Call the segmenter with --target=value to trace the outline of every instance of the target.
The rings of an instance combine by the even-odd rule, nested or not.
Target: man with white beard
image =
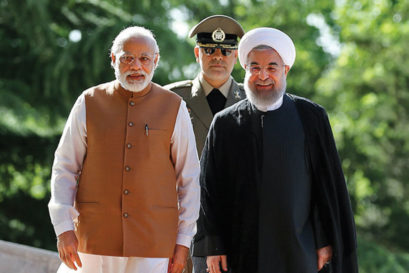
[[[258,28],[245,33],[238,46],[240,64],[246,71],[244,85],[247,98],[218,113],[212,122],[201,157],[201,207],[196,236],[206,243],[193,245],[195,253],[207,257],[207,265],[209,273],[218,273],[225,271],[232,273],[301,273],[331,272],[336,273],[357,273],[356,238],[354,222],[348,192],[326,112],[322,107],[304,98],[286,93],[286,78],[295,60],[295,47],[290,37],[279,30],[271,28]]]
[[[199,166],[194,134],[185,102],[176,94],[165,89],[151,81],[159,60],[159,49],[153,34],[143,27],[129,27],[120,32],[113,42],[111,50],[111,64],[115,70],[116,80],[87,89],[80,95],[71,111],[55,154],[51,182],[52,195],[49,204],[50,215],[58,240],[57,244],[60,257],[63,262],[58,272],[109,273],[179,273],[183,270],[191,241],[195,233],[195,224],[198,214],[200,197],[198,184]]]

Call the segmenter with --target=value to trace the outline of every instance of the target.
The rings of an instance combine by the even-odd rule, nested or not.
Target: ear
[[[154,67],[156,67],[158,63],[159,57],[159,53],[157,53],[155,54],[154,63]]]
[[[196,61],[197,62],[199,63],[200,59],[199,58],[199,47],[196,46],[194,49],[194,53]]]
[[[116,58],[114,54],[112,52],[111,55],[111,64],[114,65],[116,60]]]
[[[286,65],[285,66],[285,75],[287,76],[288,73],[290,69],[290,66]]]

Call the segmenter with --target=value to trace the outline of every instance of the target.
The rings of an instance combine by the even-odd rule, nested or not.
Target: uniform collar
[[[199,76],[199,81],[206,96],[215,88],[209,84],[204,78],[202,73],[200,73]],[[220,87],[218,88],[223,95],[227,98],[229,93],[230,88],[233,80],[231,76],[230,76],[228,80]]]

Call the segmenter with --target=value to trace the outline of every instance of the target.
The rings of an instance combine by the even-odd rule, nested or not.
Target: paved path
[[[0,240],[0,273],[55,273],[61,263],[56,252],[41,249],[4,241]]]

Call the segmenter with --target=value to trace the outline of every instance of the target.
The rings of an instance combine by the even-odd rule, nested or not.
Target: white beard
[[[139,69],[138,73],[143,75],[145,76],[145,80],[141,82],[137,82],[129,83],[126,79],[128,75],[133,74],[136,72],[134,71],[128,71],[122,74],[120,72],[119,67],[119,63],[115,63],[115,74],[116,78],[124,89],[134,92],[139,92],[145,89],[151,81],[153,77],[154,73],[153,69],[148,75],[145,71]]]
[[[244,82],[244,87],[246,95],[248,99],[252,104],[256,106],[256,108],[262,111],[267,111],[268,107],[272,105],[276,102],[282,97],[285,92],[286,88],[286,83],[284,82],[282,87],[281,90],[275,90],[267,97],[263,97],[258,95],[256,90],[252,91],[248,84],[248,81],[251,76],[251,74],[247,72],[246,71]]]

